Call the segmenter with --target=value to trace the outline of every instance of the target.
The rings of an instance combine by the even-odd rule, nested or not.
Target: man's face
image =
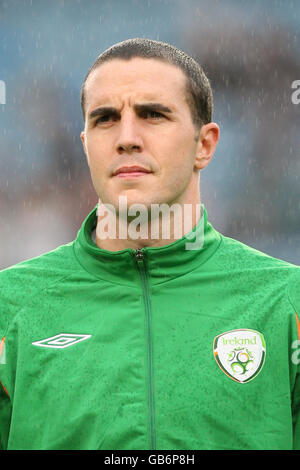
[[[149,209],[151,204],[167,204],[192,202],[198,194],[199,168],[196,163],[197,145],[195,138],[196,132],[186,98],[185,76],[179,68],[155,59],[134,58],[128,61],[115,59],[105,63],[92,72],[87,81],[85,90],[86,102],[85,108],[86,116],[85,128],[81,135],[96,192],[103,203],[118,206],[119,196],[126,196],[128,207],[134,203],[145,204]]]

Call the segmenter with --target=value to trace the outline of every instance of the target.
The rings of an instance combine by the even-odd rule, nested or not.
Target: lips
[[[122,177],[129,176],[140,176],[144,174],[147,174],[152,173],[151,171],[143,167],[139,166],[123,166],[115,171],[113,174],[113,176],[118,176]]]

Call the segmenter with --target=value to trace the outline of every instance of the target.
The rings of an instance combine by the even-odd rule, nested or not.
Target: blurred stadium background
[[[6,83],[6,104],[0,106],[0,269],[51,250],[74,239],[83,220],[97,202],[79,136],[83,126],[79,99],[81,83],[92,63],[103,50],[115,43],[131,37],[147,37],[172,43],[198,59],[211,81],[214,94],[214,121],[220,125],[221,132],[220,141],[212,161],[201,174],[201,199],[207,208],[209,219],[220,232],[274,256],[300,265],[300,107],[291,102],[292,82],[300,78],[300,2],[284,0],[130,0],[60,0],[52,1],[8,0],[0,2],[0,79]]]

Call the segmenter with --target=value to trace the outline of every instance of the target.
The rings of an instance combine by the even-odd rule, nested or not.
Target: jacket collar
[[[204,264],[210,258],[220,245],[223,236],[214,229],[207,219],[207,212],[205,206],[201,203],[201,218],[193,230],[176,241],[161,247],[147,247],[142,249],[148,279],[151,285],[157,285],[181,276]],[[73,244],[75,255],[84,269],[94,276],[105,281],[133,287],[139,287],[140,277],[136,259],[136,250],[130,248],[114,252],[99,248],[93,241],[91,235],[97,224],[97,204],[84,221]]]

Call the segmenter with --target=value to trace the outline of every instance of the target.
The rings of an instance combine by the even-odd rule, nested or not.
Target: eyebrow
[[[104,107],[99,107],[94,110],[89,114],[89,118],[92,119],[95,117],[106,114],[116,114],[117,112],[116,108],[110,107],[106,107],[106,106]]]
[[[163,112],[167,114],[171,114],[172,110],[166,106],[160,103],[156,103],[154,102],[152,103],[143,103],[134,105],[134,109],[138,112],[148,111],[152,110],[160,112]],[[92,119],[98,116],[100,116],[106,114],[118,114],[117,108],[104,106],[103,107],[99,107],[92,111],[89,115],[89,119]]]
[[[137,104],[133,107],[138,111],[142,111],[151,110],[160,111],[169,114],[173,113],[172,112],[172,110],[164,105],[160,103],[151,102],[149,103],[145,103]]]

